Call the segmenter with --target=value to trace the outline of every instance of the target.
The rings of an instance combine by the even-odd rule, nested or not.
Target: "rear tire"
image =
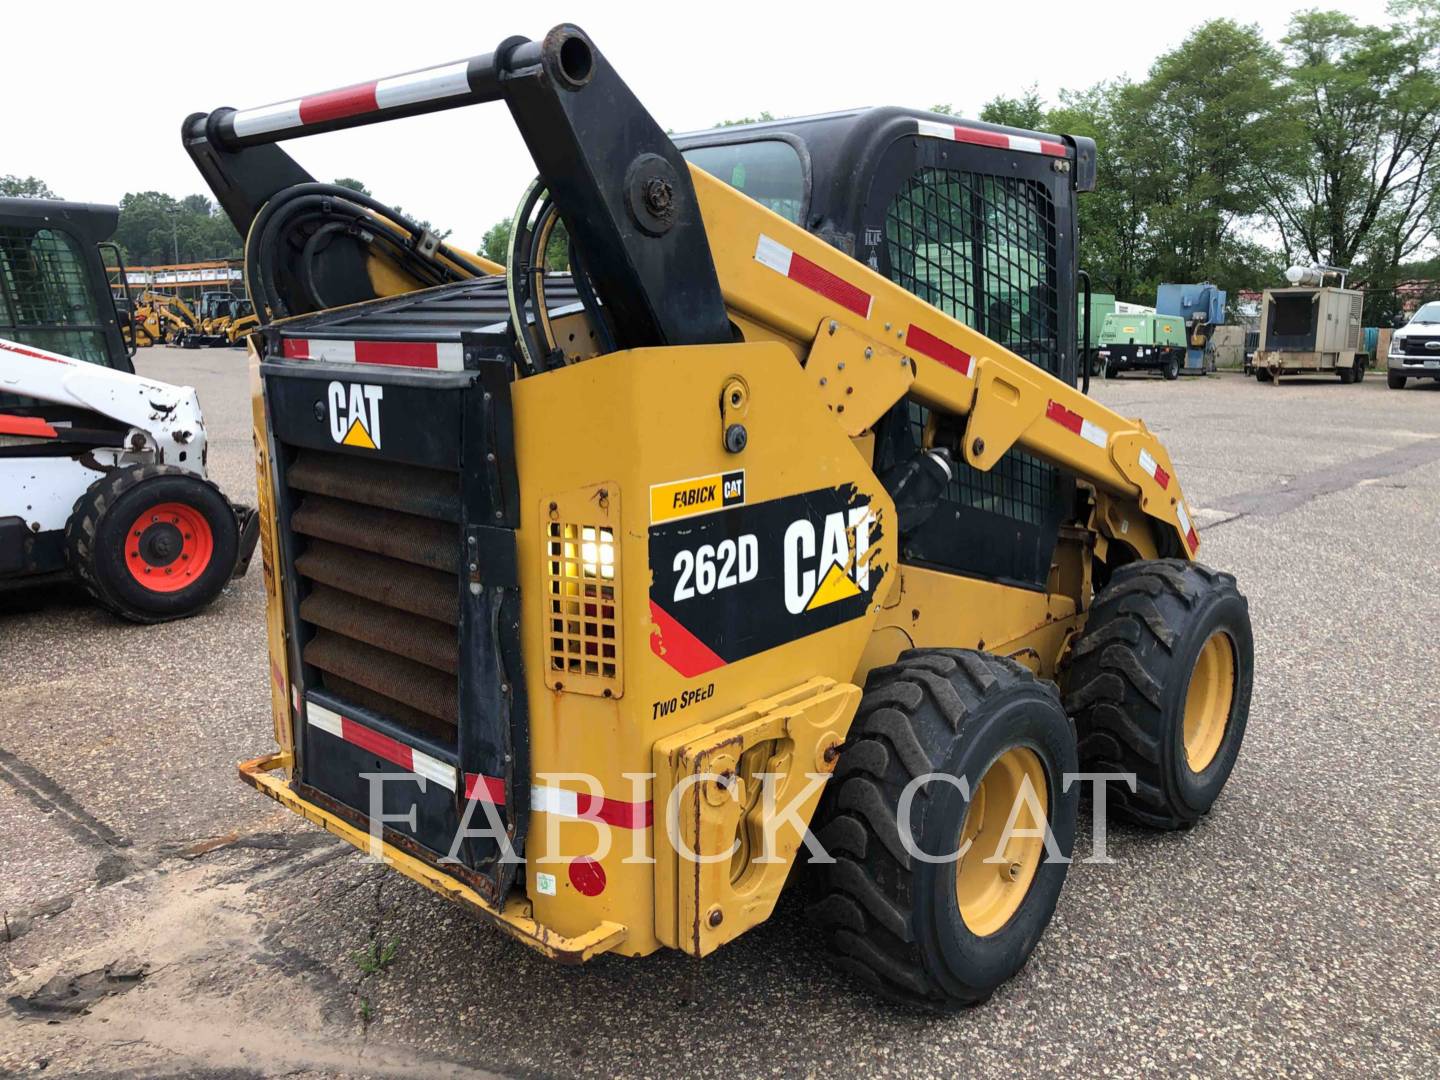
[[[1395,390],[1403,390],[1407,382],[1407,376],[1387,373],[1387,384],[1390,389]]]
[[[1273,379],[1273,375],[1268,369],[1262,368],[1255,368],[1254,372],[1257,382],[1262,383],[1270,383]]]
[[[1178,377],[1179,369],[1178,360],[1172,356],[1167,361],[1162,373],[1163,377],[1166,381],[1173,381]]]
[[[1235,765],[1247,723],[1253,678],[1253,642],[1247,604],[1233,577],[1181,559],[1134,562],[1120,567],[1092,604],[1086,627],[1065,663],[1066,710],[1074,717],[1079,738],[1079,757],[1087,771],[1135,774],[1136,791],[1120,780],[1108,781],[1109,802],[1121,817],[1160,829],[1189,828],[1211,809]]]
[[[815,821],[815,835],[835,862],[811,864],[817,900],[810,915],[825,928],[836,963],[891,1000],[939,1011],[980,1003],[1023,967],[1052,916],[1069,866],[1049,859],[1040,840],[1009,839],[1001,865],[984,861],[998,850],[992,826],[1002,831],[1017,800],[1007,780],[1026,774],[1039,801],[1018,813],[1017,828],[1034,825],[1034,807],[1042,804],[1055,849],[1068,860],[1074,840],[1077,794],[1064,789],[1064,775],[1076,769],[1075,735],[1054,688],[1011,660],[968,650],[921,649],[904,652],[895,664],[872,671],[856,718]],[[901,805],[907,787],[914,795],[903,841]],[[976,840],[959,861],[932,861],[957,851],[971,834]],[[942,777],[965,778],[970,796]],[[915,779],[931,774],[941,777],[919,785]]]
[[[1354,364],[1354,370],[1353,381],[1357,383],[1364,381],[1366,371],[1366,363],[1364,357],[1357,357]]]
[[[1353,365],[1348,367],[1342,367],[1338,369],[1339,378],[1342,384],[1352,384],[1356,381],[1356,369]]]
[[[236,565],[239,548],[239,529],[235,511],[213,483],[171,466],[139,466],[113,470],[93,483],[77,503],[65,528],[70,566],[98,602],[119,616],[138,623],[154,623],[193,615],[213,601],[229,580]]]

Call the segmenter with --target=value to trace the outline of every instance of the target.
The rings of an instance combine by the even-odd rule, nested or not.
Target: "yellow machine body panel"
[[[617,801],[624,826],[608,829],[614,847],[598,860],[608,886],[594,899],[582,895],[565,876],[568,862],[596,846],[597,825],[541,810],[532,820],[526,872],[537,918],[567,935],[608,919],[631,928],[621,951],[641,953],[676,941],[674,908],[654,909],[656,860],[673,865],[665,793],[636,778],[651,771],[652,747],[684,730],[692,742],[742,704],[768,700],[819,677],[835,687],[850,686],[879,609],[875,597],[894,572],[893,506],[859,453],[823,409],[795,409],[807,386],[789,351],[770,343],[622,351],[519,382],[513,391],[520,489],[527,493],[518,538],[522,595],[537,598],[522,629],[529,682],[531,754],[536,787]],[[584,653],[557,649],[555,624],[570,617],[552,606],[587,602],[560,595],[554,570],[569,536],[578,541],[582,575],[587,545],[600,582],[614,582],[615,649],[613,674],[588,671]],[[735,596],[772,597],[768,611],[783,613],[786,587],[808,594],[791,639],[781,622],[768,629],[779,638],[765,650],[725,637],[728,659],[694,638],[671,614],[677,592],[709,593],[717,619]],[[738,393],[750,435],[743,470],[732,476],[728,506],[754,512],[757,520],[809,519],[820,532],[829,521],[838,561],[823,565],[822,536],[795,559],[788,583],[782,529],[723,538],[709,555],[706,528],[726,505],[723,478],[738,471],[723,444],[723,401]],[[822,736],[843,736],[859,693],[846,694],[827,725],[793,728],[783,751],[798,762],[814,762]],[[827,584],[850,617],[802,637],[802,629],[821,623]],[[602,789],[592,793],[565,774],[594,776]],[[673,566],[699,553],[700,565],[677,578]],[[783,880],[783,873],[761,890],[772,906]],[[560,806],[569,795],[545,794],[534,806]],[[537,873],[555,876],[554,896],[537,885]],[[657,566],[660,536],[676,553]],[[725,539],[738,544],[727,576]],[[649,817],[649,830],[624,827]],[[755,630],[740,624],[735,637]]]

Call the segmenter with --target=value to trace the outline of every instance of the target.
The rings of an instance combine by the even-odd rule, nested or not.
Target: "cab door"
[[[1077,376],[1074,193],[1068,161],[1056,156],[921,135],[895,140],[879,158],[863,213],[858,256],[905,289],[1073,386]],[[1046,584],[1060,523],[1075,492],[1073,481],[1055,467],[1016,448],[985,473],[958,461],[936,514],[907,537],[902,560],[1038,589]],[[902,402],[880,427],[876,468],[909,458],[930,443],[938,418],[917,402]]]
[[[102,366],[133,372],[106,272],[97,245],[112,233],[119,217],[116,209],[24,199],[0,199],[0,336]]]

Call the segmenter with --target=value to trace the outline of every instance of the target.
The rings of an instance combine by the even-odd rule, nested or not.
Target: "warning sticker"
[[[745,470],[736,471],[650,485],[650,522],[656,524],[706,514],[745,503]]]

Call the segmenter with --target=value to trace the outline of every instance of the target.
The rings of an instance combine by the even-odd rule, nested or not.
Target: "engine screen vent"
[[[620,554],[613,522],[618,520],[618,501],[614,485],[606,485],[549,501],[545,552],[547,582],[545,640],[547,681],[554,689],[606,697],[620,697],[623,691],[620,604]],[[577,514],[566,513],[567,509],[580,510]]]

